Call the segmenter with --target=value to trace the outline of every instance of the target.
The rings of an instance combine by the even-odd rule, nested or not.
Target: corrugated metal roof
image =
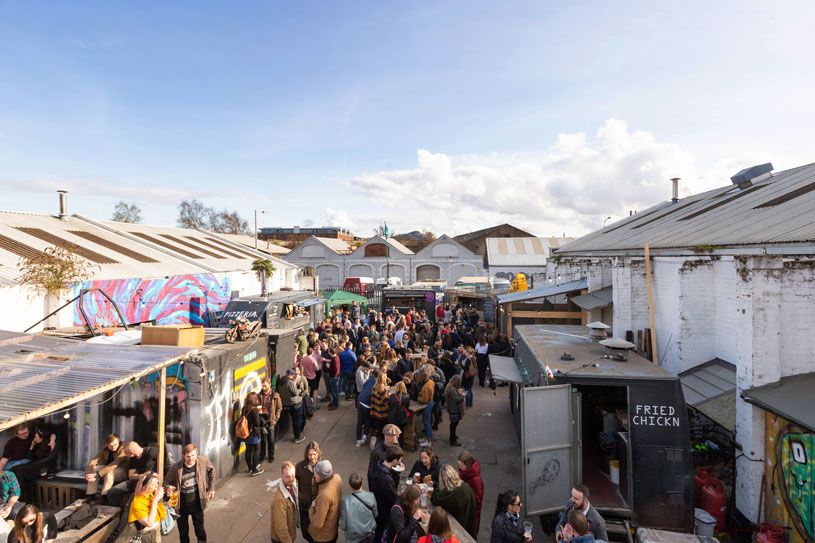
[[[581,290],[587,288],[587,279],[581,279],[562,284],[511,293],[506,294],[498,297],[498,303],[504,303],[535,299]]]
[[[15,243],[39,253],[53,244],[31,233],[42,231],[47,233],[48,237],[83,248],[113,262],[101,264],[91,270],[90,280],[145,277],[162,277],[169,275],[204,273],[210,270],[202,266],[193,265],[99,227],[77,217],[62,219],[53,216],[8,212],[0,212],[0,240],[9,239]],[[0,280],[10,284],[18,284],[21,255],[6,243],[0,242]]]
[[[815,242],[815,222],[811,219],[815,211],[815,163],[778,173],[745,189],[730,185],[679,200],[676,204],[664,202],[580,238],[557,250],[557,254],[565,255],[627,250],[642,250],[646,243],[653,249],[690,248],[700,246],[726,247],[731,246]]]
[[[522,238],[486,238],[487,261],[489,266],[545,266],[550,250],[558,248],[574,240],[574,238],[542,237],[526,237]]]
[[[268,253],[275,256],[279,256],[287,254],[290,250],[290,249],[274,244],[267,240],[258,240],[257,250]],[[252,236],[236,234],[227,234],[219,233],[218,236],[240,244],[246,247],[254,249],[254,244],[255,240]]]
[[[43,336],[0,331],[0,431],[22,422],[68,407],[80,399],[118,388],[132,380],[176,361],[191,353],[197,352],[196,348],[161,346],[137,346],[96,344]]]
[[[723,360],[717,358],[679,374],[686,402],[689,406],[696,407],[733,392],[736,390],[736,366]]]

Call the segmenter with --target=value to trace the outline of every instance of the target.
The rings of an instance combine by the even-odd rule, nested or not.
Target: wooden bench
[[[101,505],[96,507],[99,513],[97,517],[80,529],[76,530],[68,530],[57,533],[56,543],[104,543],[114,530],[118,522],[121,508]],[[59,511],[56,515],[59,522],[67,517],[77,509],[72,506]]]

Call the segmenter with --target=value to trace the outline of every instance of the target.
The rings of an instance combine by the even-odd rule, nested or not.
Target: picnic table
[[[448,513],[447,516],[450,524],[452,535],[461,543],[476,543],[476,541],[460,524],[453,516]],[[417,531],[419,533],[419,537],[427,535],[428,522],[420,521]],[[431,513],[436,507],[428,502],[428,512]]]
[[[410,413],[409,419],[405,426],[405,430],[403,438],[403,449],[407,451],[412,452],[416,450],[416,435],[415,424],[416,420],[422,416],[417,417],[416,415],[426,408],[428,404],[416,401],[412,401],[407,409]]]

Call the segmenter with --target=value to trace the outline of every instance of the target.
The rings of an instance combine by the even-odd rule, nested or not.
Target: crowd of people
[[[355,446],[370,445],[367,471],[356,470],[346,476],[351,493],[343,497],[343,482],[315,440],[306,443],[301,461],[282,461],[270,503],[270,542],[292,543],[299,533],[309,543],[334,543],[342,530],[348,543],[456,543],[450,519],[475,540],[480,529],[484,488],[479,461],[466,449],[451,462],[443,463],[432,446],[447,413],[449,446],[460,447],[458,425],[475,400],[474,385],[488,386],[488,355],[508,353],[509,340],[481,321],[473,309],[440,306],[433,320],[422,311],[370,311],[364,317],[355,302],[347,311],[331,314],[319,327],[296,334],[296,364],[278,379],[263,379],[260,391],[248,393],[243,400],[234,432],[235,446],[244,445],[247,470],[252,477],[263,473],[263,461],[275,462],[275,440],[284,420],[291,429],[294,443],[305,442],[305,427],[322,402],[328,410],[338,409],[341,400],[353,403],[356,413]],[[115,542],[129,522],[147,542],[152,533],[178,525],[180,543],[190,543],[190,517],[198,543],[207,541],[204,514],[215,493],[215,468],[193,443],[183,447],[183,459],[171,465],[165,457],[165,478],[158,475],[158,448],[123,441],[114,433],[86,466],[87,502],[120,506],[123,512],[107,543]],[[55,516],[26,503],[29,469],[38,477],[44,460],[55,457],[55,436],[40,429],[31,433],[25,424],[17,427],[0,460],[0,516],[13,522],[8,542],[53,542],[57,532]],[[577,484],[557,530],[556,542],[585,543],[608,539],[602,519],[590,505],[588,488]],[[518,543],[532,541],[520,520],[521,498],[512,490],[499,494],[491,525],[491,543]],[[407,471],[403,451],[405,433],[414,413],[423,432],[418,460]]]

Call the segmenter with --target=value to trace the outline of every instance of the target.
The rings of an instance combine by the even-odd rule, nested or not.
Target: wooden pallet
[[[85,497],[87,487],[87,483],[78,481],[70,481],[51,479],[41,479],[36,482],[35,489],[35,496],[36,502],[40,509],[55,510],[60,510],[79,499]]]

